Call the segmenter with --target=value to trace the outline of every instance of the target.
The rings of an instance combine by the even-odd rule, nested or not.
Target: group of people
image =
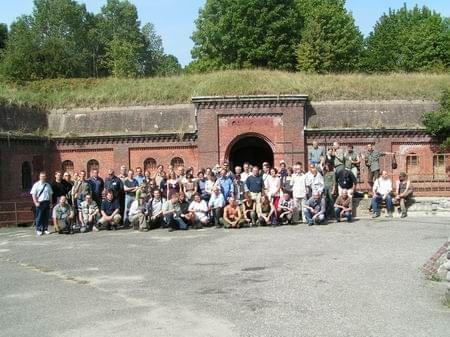
[[[380,216],[380,204],[386,204],[387,216],[392,216],[394,202],[399,201],[402,216],[406,216],[406,202],[412,194],[411,185],[405,174],[401,173],[395,191],[386,170],[380,173],[379,158],[387,153],[378,152],[370,144],[365,155],[354,153],[352,145],[345,152],[336,141],[327,151],[315,142],[308,156],[307,172],[299,161],[289,168],[283,160],[277,168],[264,161],[261,168],[246,163],[231,170],[227,162],[210,168],[201,169],[195,175],[194,168],[175,167],[159,165],[153,174],[138,167],[134,170],[122,166],[117,177],[113,169],[108,170],[108,176],[103,180],[96,169],[89,172],[89,178],[84,170],[71,176],[68,172],[56,172],[54,181],[47,182],[46,172],[41,172],[39,181],[34,184],[31,193],[35,209],[35,222],[37,235],[49,234],[48,223],[51,215],[55,231],[62,233],[83,232],[130,227],[142,231],[163,227],[172,230],[198,229],[207,226],[230,228],[305,223],[309,225],[320,224],[329,219],[352,221],[353,211],[352,197],[356,193],[360,164],[363,160],[369,170],[369,182],[373,188],[372,209],[373,217]]]

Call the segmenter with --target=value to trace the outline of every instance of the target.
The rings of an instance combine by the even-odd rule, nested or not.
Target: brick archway
[[[238,136],[232,140],[226,150],[225,159],[229,161],[232,168],[237,165],[241,166],[245,162],[261,167],[261,164],[266,161],[273,165],[274,161],[274,147],[270,140],[263,135],[256,133],[246,133]]]

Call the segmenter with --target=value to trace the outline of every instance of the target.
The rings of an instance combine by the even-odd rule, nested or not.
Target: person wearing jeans
[[[388,176],[387,171],[382,171],[382,176],[375,180],[373,187],[373,196],[371,204],[373,213],[372,217],[375,218],[380,216],[380,205],[384,199],[386,205],[387,213],[386,217],[392,217],[393,201],[391,193],[392,193],[392,181]]]
[[[343,189],[341,194],[336,200],[334,207],[336,219],[339,223],[341,221],[343,217],[345,217],[349,223],[352,219],[352,199],[349,195],[347,190]]]
[[[184,220],[186,216],[182,213],[179,201],[179,193],[173,193],[170,197],[170,199],[165,202],[163,208],[163,212],[164,220],[168,227],[169,227],[169,231],[173,231],[177,229],[183,230],[187,230],[188,226]]]
[[[321,198],[321,193],[316,191],[310,199],[305,202],[304,206],[303,213],[307,222],[309,226],[322,223],[325,219],[325,209],[326,211],[325,198]]]
[[[36,208],[35,214],[36,234],[40,237],[44,232],[46,235],[50,234],[48,230],[48,224],[50,216],[50,202],[52,198],[53,192],[50,184],[46,180],[46,172],[41,172],[39,176],[39,181],[34,184],[32,188],[30,193],[32,197],[34,204]]]

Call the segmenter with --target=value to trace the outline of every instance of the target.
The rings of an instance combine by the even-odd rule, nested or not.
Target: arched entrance
[[[241,138],[231,145],[231,147],[228,153],[228,158],[231,167],[238,166],[242,166],[243,162],[248,162],[252,165],[256,165],[261,167],[263,162],[268,162],[273,167],[274,157],[273,151],[271,147],[263,138],[253,135],[249,135]]]

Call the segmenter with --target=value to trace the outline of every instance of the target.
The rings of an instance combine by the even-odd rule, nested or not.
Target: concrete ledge
[[[410,200],[408,207],[408,216],[422,216],[427,215],[446,216],[450,216],[450,198],[434,197],[415,197]],[[353,211],[354,216],[360,218],[367,218],[371,216],[369,209],[371,201],[371,198],[353,198]],[[398,205],[395,205],[394,217],[399,217],[401,213],[397,212]]]

